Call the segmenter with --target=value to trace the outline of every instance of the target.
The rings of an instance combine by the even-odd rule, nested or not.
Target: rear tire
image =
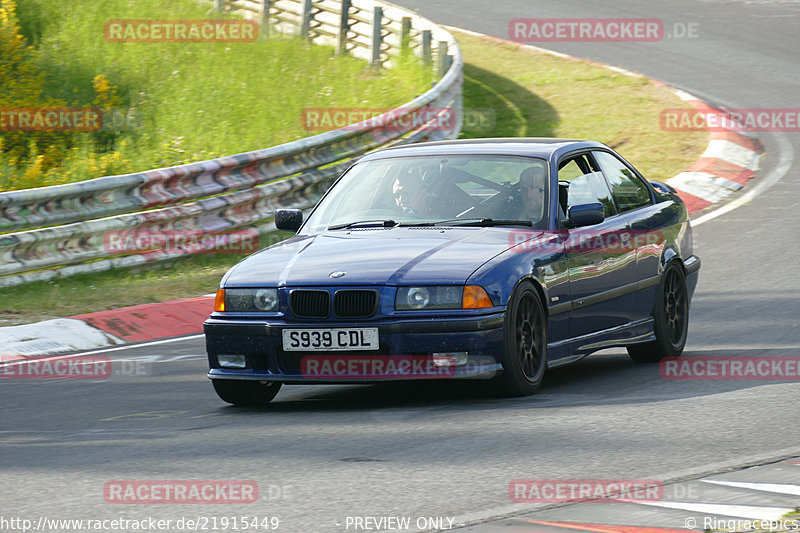
[[[663,274],[659,288],[658,297],[654,311],[654,317],[655,325],[654,330],[656,339],[650,342],[628,346],[627,350],[631,358],[637,363],[653,363],[667,357],[678,357],[682,354],[686,340],[688,328],[688,296],[684,271],[677,262],[673,262],[668,265]]]
[[[524,396],[534,394],[541,385],[546,371],[547,361],[546,317],[541,301],[535,288],[528,282],[523,282],[517,288],[509,301],[504,322],[504,352],[502,357],[503,373],[492,380],[492,387],[497,394],[504,396]]]
[[[218,396],[224,401],[231,404],[239,406],[262,406],[268,404],[278,393],[282,385],[282,382],[269,382],[242,380],[212,379],[213,386]]]

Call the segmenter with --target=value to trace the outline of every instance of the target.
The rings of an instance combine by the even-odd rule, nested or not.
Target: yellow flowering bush
[[[399,64],[382,74],[374,73],[365,61],[336,54],[332,47],[310,46],[288,35],[241,44],[228,42],[141,44],[111,42],[102,31],[112,12],[117,19],[207,19],[210,3],[191,0],[106,0],[90,2],[83,0],[0,0],[0,108],[94,108],[103,113],[103,128],[93,131],[0,131],[0,191],[81,181],[105,175],[141,171],[249,151],[298,139],[310,135],[298,118],[306,107],[395,107],[431,86],[430,70]],[[43,121],[42,112],[29,120]],[[229,13],[214,16],[233,18]]]
[[[118,94],[118,88],[110,83],[106,76],[101,74],[94,77],[92,84],[96,94],[93,105],[107,111],[111,110],[122,105],[122,100]]]
[[[84,131],[0,131],[0,191],[29,188],[73,182],[107,175],[131,172],[130,162],[121,152],[113,150],[117,133],[105,127],[88,138]],[[14,0],[0,0],[0,109],[68,107],[65,102],[44,95],[44,76],[36,64],[36,50],[29,46],[22,35],[16,13],[17,7]],[[104,74],[93,77],[92,85],[95,95],[92,106],[107,113],[123,105],[116,87]]]

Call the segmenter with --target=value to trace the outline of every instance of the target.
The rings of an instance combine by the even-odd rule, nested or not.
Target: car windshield
[[[547,164],[543,159],[515,156],[448,156],[398,157],[358,163],[345,173],[315,209],[302,229],[302,233],[309,234],[361,225],[366,226],[425,225],[437,223],[455,225],[477,225],[488,220],[488,225],[529,225],[540,228],[543,223],[548,186]]]

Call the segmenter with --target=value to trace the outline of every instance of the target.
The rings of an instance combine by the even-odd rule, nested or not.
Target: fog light
[[[246,368],[246,357],[243,355],[221,354],[217,356],[220,367],[231,368]]]
[[[432,353],[434,364],[437,366],[461,366],[467,364],[468,360],[468,352],[448,352],[444,353]]]

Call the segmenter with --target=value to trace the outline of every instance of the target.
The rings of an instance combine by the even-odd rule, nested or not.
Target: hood
[[[333,231],[311,236],[297,236],[252,255],[233,267],[223,279],[224,287],[328,285],[390,285],[452,283],[465,283],[470,275],[484,263],[511,247],[522,230],[531,237],[542,232],[537,230],[509,228],[410,227],[406,228],[371,228]],[[333,279],[329,276],[334,272],[345,272],[344,276]]]

